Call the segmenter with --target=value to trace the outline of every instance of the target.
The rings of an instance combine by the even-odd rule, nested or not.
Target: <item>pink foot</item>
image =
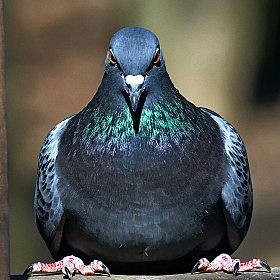
[[[35,263],[28,267],[25,271],[23,275],[24,280],[26,278],[29,273],[38,272],[47,272],[45,273],[61,272],[66,275],[70,279],[72,279],[72,275],[75,273],[80,273],[84,275],[94,275],[96,271],[97,272],[103,272],[110,276],[110,272],[109,270],[101,261],[95,260],[88,265],[86,266],[81,259],[72,255],[73,256],[68,256],[57,262],[49,264],[41,263],[42,262]]]
[[[230,273],[234,273],[233,274],[235,277],[238,272],[242,272],[249,271],[255,268],[260,268],[264,267],[270,274],[271,270],[269,266],[266,262],[265,262],[259,259],[253,259],[250,261],[243,263],[241,263],[239,259],[232,259],[229,255],[225,254],[221,254],[215,258],[212,262],[210,262],[205,258],[203,258],[198,261],[193,268],[191,272],[192,274],[198,270],[202,270],[205,272],[214,272],[219,270],[223,270]]]

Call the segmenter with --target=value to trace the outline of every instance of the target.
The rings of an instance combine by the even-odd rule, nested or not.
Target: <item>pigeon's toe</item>
[[[271,271],[270,266],[265,262],[259,259],[253,259],[250,261],[243,263],[241,263],[239,259],[235,259],[231,258],[228,254],[221,254],[215,258],[212,262],[210,262],[205,258],[199,260],[194,266],[192,270],[192,274],[197,271],[201,270],[205,272],[213,272],[222,270],[231,273],[235,276],[239,273],[252,270],[256,268],[260,268],[264,267],[270,274]]]

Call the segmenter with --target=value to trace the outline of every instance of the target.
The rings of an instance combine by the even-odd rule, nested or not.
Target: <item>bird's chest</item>
[[[75,206],[76,221],[88,236],[94,236],[103,242],[109,242],[119,246],[124,243],[128,246],[145,243],[167,243],[171,240],[180,232],[179,239],[186,239],[186,236],[190,236],[201,230],[197,228],[207,214],[207,208],[219,201],[220,191],[213,188],[216,184],[215,174],[220,171],[213,165],[212,156],[208,154],[207,149],[197,149],[190,143],[181,146],[169,141],[169,146],[162,149],[161,144],[165,142],[158,139],[151,145],[148,141],[132,140],[128,147],[122,149],[111,147],[112,153],[92,147],[95,153],[82,153],[62,162],[70,175],[67,180],[72,186],[72,192],[63,194],[65,205],[75,196],[78,202]],[[206,165],[203,159],[205,156],[210,157]]]

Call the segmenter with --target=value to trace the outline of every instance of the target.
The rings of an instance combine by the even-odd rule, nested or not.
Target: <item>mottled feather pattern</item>
[[[245,146],[241,138],[234,128],[222,118],[211,110],[202,108],[203,110],[209,114],[216,122],[218,124],[224,140],[224,144],[226,153],[230,160],[230,167],[229,171],[228,180],[222,191],[222,197],[226,208],[229,212],[237,227],[242,228],[246,220],[246,215],[250,213],[252,208],[253,197],[253,193],[248,161]]]
[[[49,237],[53,230],[58,224],[60,222],[63,211],[60,195],[57,189],[58,177],[55,171],[55,162],[58,152],[58,148],[59,140],[60,136],[64,130],[68,121],[73,117],[71,116],[62,122],[57,125],[48,135],[45,140],[41,149],[39,157],[37,178],[34,204],[36,212],[36,221],[41,234],[47,238]]]

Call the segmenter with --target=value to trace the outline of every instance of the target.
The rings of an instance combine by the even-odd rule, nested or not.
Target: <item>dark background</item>
[[[259,258],[266,260],[271,266],[279,266],[280,238],[279,230],[280,170],[280,104],[279,100],[280,86],[279,1],[239,0],[212,1],[194,0],[131,1],[125,0],[116,1],[104,0],[97,1],[43,0],[5,0],[4,5],[5,45],[5,73],[8,137],[8,151],[10,200],[11,274],[21,273],[27,266],[36,261],[50,262],[52,259],[35,226],[33,203],[38,154],[44,139],[49,131],[64,118],[82,109],[90,100],[96,91],[103,75],[105,57],[111,36],[119,29],[129,26],[137,26],[150,29],[158,36],[165,58],[168,71],[175,85],[185,97],[197,105],[213,109],[233,124],[242,136],[247,149],[254,189],[254,210],[251,227],[244,241],[234,256],[242,259]]]

